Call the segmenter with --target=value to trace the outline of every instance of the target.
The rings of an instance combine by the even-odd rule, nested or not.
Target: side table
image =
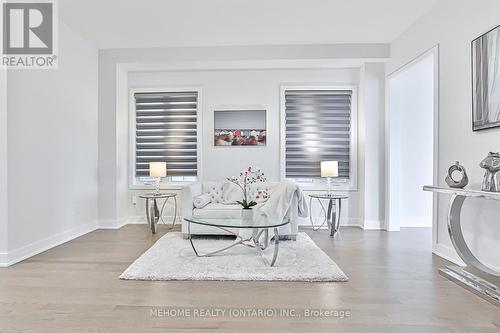
[[[310,194],[309,210],[309,214],[311,225],[314,231],[319,230],[326,222],[330,231],[330,236],[334,237],[335,233],[339,232],[341,209],[341,204],[343,199],[347,199],[349,197],[346,195],[334,194],[330,195],[326,194]],[[311,212],[312,200],[313,198],[318,200],[320,204],[325,217],[323,223],[319,227],[315,227],[312,217],[312,210]],[[328,207],[326,211],[322,201],[326,199],[328,202]],[[333,211],[333,206],[335,203],[335,211]]]
[[[177,214],[177,193],[145,193],[138,196],[146,200],[146,215],[147,221],[151,228],[152,233],[155,234],[157,230],[157,225],[160,219],[165,223],[163,219],[163,212],[166,205],[170,198],[173,198],[174,202],[174,217],[172,223],[172,227],[173,229],[176,220]],[[162,210],[158,209],[158,200],[164,199],[161,209]]]

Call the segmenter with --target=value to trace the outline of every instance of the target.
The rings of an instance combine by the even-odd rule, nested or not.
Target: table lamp
[[[326,179],[328,187],[328,194],[329,196],[333,193],[331,193],[332,187],[332,178],[334,177],[338,177],[338,161],[322,161],[321,163],[320,161],[321,171],[321,177]]]
[[[167,176],[167,172],[166,163],[164,162],[150,162],[149,165],[149,176],[155,179],[156,187],[156,194],[159,194],[161,178]]]

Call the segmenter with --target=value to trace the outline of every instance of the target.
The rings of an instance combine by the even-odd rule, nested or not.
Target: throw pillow
[[[202,208],[209,204],[211,202],[211,198],[209,193],[205,193],[198,196],[194,197],[193,202],[194,207],[197,208]]]
[[[229,181],[225,181],[223,184],[222,199],[222,203],[227,204],[236,204],[238,200],[239,201],[243,200],[243,193],[240,187],[237,185]]]
[[[210,188],[209,192],[208,193],[210,196],[211,202],[214,203],[221,203],[222,201],[222,187],[219,182],[218,184],[213,184]]]

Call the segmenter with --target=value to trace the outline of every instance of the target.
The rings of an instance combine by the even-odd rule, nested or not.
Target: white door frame
[[[390,152],[390,88],[389,81],[396,76],[404,72],[423,59],[431,55],[433,56],[434,83],[433,104],[434,121],[433,128],[433,184],[428,185],[438,184],[439,180],[439,162],[438,158],[439,140],[439,52],[439,45],[436,45],[431,48],[394,71],[388,74],[386,78],[386,94],[385,123],[386,129],[385,133],[386,147],[386,194],[385,203],[386,219],[385,229],[388,231],[400,231],[400,222],[391,215],[391,201],[390,203],[391,193],[390,189],[391,181],[391,170],[390,163],[391,159]],[[434,193],[433,200],[432,216],[433,240],[434,245],[437,238],[437,229],[436,225],[438,213],[438,196]]]

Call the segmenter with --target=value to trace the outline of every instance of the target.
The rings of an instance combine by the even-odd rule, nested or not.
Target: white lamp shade
[[[319,164],[321,165],[321,177],[325,178],[330,177],[338,177],[338,161],[323,161]]]
[[[167,173],[166,163],[164,162],[150,162],[149,165],[149,173],[150,177],[166,177]]]

